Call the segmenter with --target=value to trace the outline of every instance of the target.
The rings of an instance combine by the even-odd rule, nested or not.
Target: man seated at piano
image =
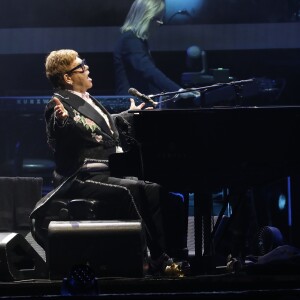
[[[172,108],[175,102],[190,98],[199,98],[201,93],[194,91],[184,91],[184,89],[160,70],[155,63],[152,57],[148,41],[149,35],[154,33],[163,23],[163,19],[165,10],[165,0],[135,0],[132,4],[124,23],[121,28],[121,32],[114,49],[115,90],[116,95],[127,95],[130,88],[135,88],[144,94],[157,94],[163,92],[173,92],[180,91],[172,101],[162,101],[160,107],[165,108]]]
[[[109,156],[114,153],[122,152],[119,133],[115,123],[117,117],[127,122],[126,117],[130,115],[127,111],[121,113],[117,116],[111,115],[96,99],[89,94],[88,90],[92,88],[93,84],[89,68],[86,61],[73,49],[61,49],[50,53],[47,57],[45,63],[46,75],[54,87],[54,95],[45,108],[46,131],[48,144],[52,148],[56,165],[54,173],[57,187],[39,201],[30,216],[34,223],[32,233],[38,243],[44,246],[47,242],[46,233],[42,234],[37,221],[45,214],[45,207],[57,197],[73,199],[96,199],[99,203],[95,216],[96,219],[113,220],[120,219],[125,220],[140,219],[145,228],[146,244],[151,254],[148,260],[149,274],[165,276],[172,265],[177,271],[175,276],[184,274],[190,266],[187,261],[176,261],[168,255],[166,247],[162,211],[162,200],[170,195],[163,187],[155,183],[146,182],[133,178],[121,178],[111,177],[108,164]],[[136,105],[134,99],[130,99],[130,109],[142,109],[145,104]],[[86,165],[101,169],[97,170],[90,169],[83,171]],[[146,250],[144,255],[148,258]]]

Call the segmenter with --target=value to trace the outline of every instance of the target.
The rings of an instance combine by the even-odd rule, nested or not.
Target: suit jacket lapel
[[[112,136],[112,133],[105,120],[90,104],[80,97],[70,92],[66,91],[60,91],[56,94],[63,96],[62,99],[61,97],[62,102],[66,103],[81,113],[81,114],[95,122],[104,132],[111,136]],[[107,114],[108,114],[107,110],[94,98],[92,98],[101,109]],[[110,122],[114,132],[116,128],[111,120],[111,117],[108,115]]]
[[[113,120],[113,119],[110,114],[102,104],[95,98],[90,95],[90,97],[101,110],[107,115],[111,128],[114,131],[112,132],[117,132],[117,129]]]

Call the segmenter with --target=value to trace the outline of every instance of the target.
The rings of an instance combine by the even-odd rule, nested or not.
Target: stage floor
[[[300,276],[290,275],[283,276],[278,274],[270,276],[262,276],[258,275],[252,276],[241,274],[228,274],[224,275],[205,275],[180,278],[100,278],[96,279],[97,293],[94,289],[80,296],[96,296],[104,298],[124,299],[125,298],[160,298],[158,299],[179,298],[216,299],[265,299],[268,297],[273,297],[270,299],[283,299],[287,300],[300,298]],[[0,293],[2,299],[39,298],[51,297],[51,299],[58,299],[67,293],[62,293],[63,280],[31,280],[12,282],[0,282]],[[75,293],[74,297],[80,295]]]
[[[141,278],[107,277],[95,278],[94,283],[89,290],[85,290],[82,295],[77,291],[72,294],[66,287],[67,278],[61,280],[39,279],[32,278],[24,280],[14,281],[4,281],[0,282],[0,299],[26,299],[30,298],[39,299],[43,298],[59,299],[67,295],[71,297],[78,298],[94,296],[106,299],[168,299],[172,298],[205,299],[265,299],[272,296],[272,300],[279,299],[289,300],[300,299],[300,269],[296,260],[296,265],[288,265],[281,264],[266,268],[263,267],[249,270],[244,270],[232,272],[225,268],[221,268],[212,274],[194,275],[178,278],[174,278],[145,276]],[[33,239],[30,233],[24,234],[26,239],[45,261],[45,255],[44,251]],[[194,260],[191,255],[188,259]]]

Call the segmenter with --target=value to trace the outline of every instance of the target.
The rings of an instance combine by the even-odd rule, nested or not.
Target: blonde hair
[[[45,67],[46,73],[46,77],[48,78],[55,88],[60,87],[60,88],[64,88],[65,84],[63,76],[68,71],[70,66],[73,62],[78,56],[78,52],[74,50],[70,49],[59,49],[61,50],[57,50],[50,52],[50,53],[46,58]]]
[[[164,0],[135,0],[132,5],[128,13],[124,23],[121,28],[121,32],[132,31],[139,38],[144,39],[148,39],[150,23],[158,17],[163,13],[165,8],[165,4]]]

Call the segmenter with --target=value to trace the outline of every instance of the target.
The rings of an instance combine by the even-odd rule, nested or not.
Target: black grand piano
[[[300,106],[232,106],[220,107],[189,109],[163,109],[132,111],[133,117],[134,137],[133,150],[125,153],[111,156],[110,165],[113,175],[121,176],[119,163],[127,164],[125,168],[133,175],[145,180],[159,183],[175,191],[190,192],[200,196],[195,199],[195,257],[200,269],[211,259],[211,228],[210,219],[211,198],[205,196],[216,190],[224,188],[241,190],[265,184],[276,179],[300,173],[300,148],[299,144],[300,116]]]

